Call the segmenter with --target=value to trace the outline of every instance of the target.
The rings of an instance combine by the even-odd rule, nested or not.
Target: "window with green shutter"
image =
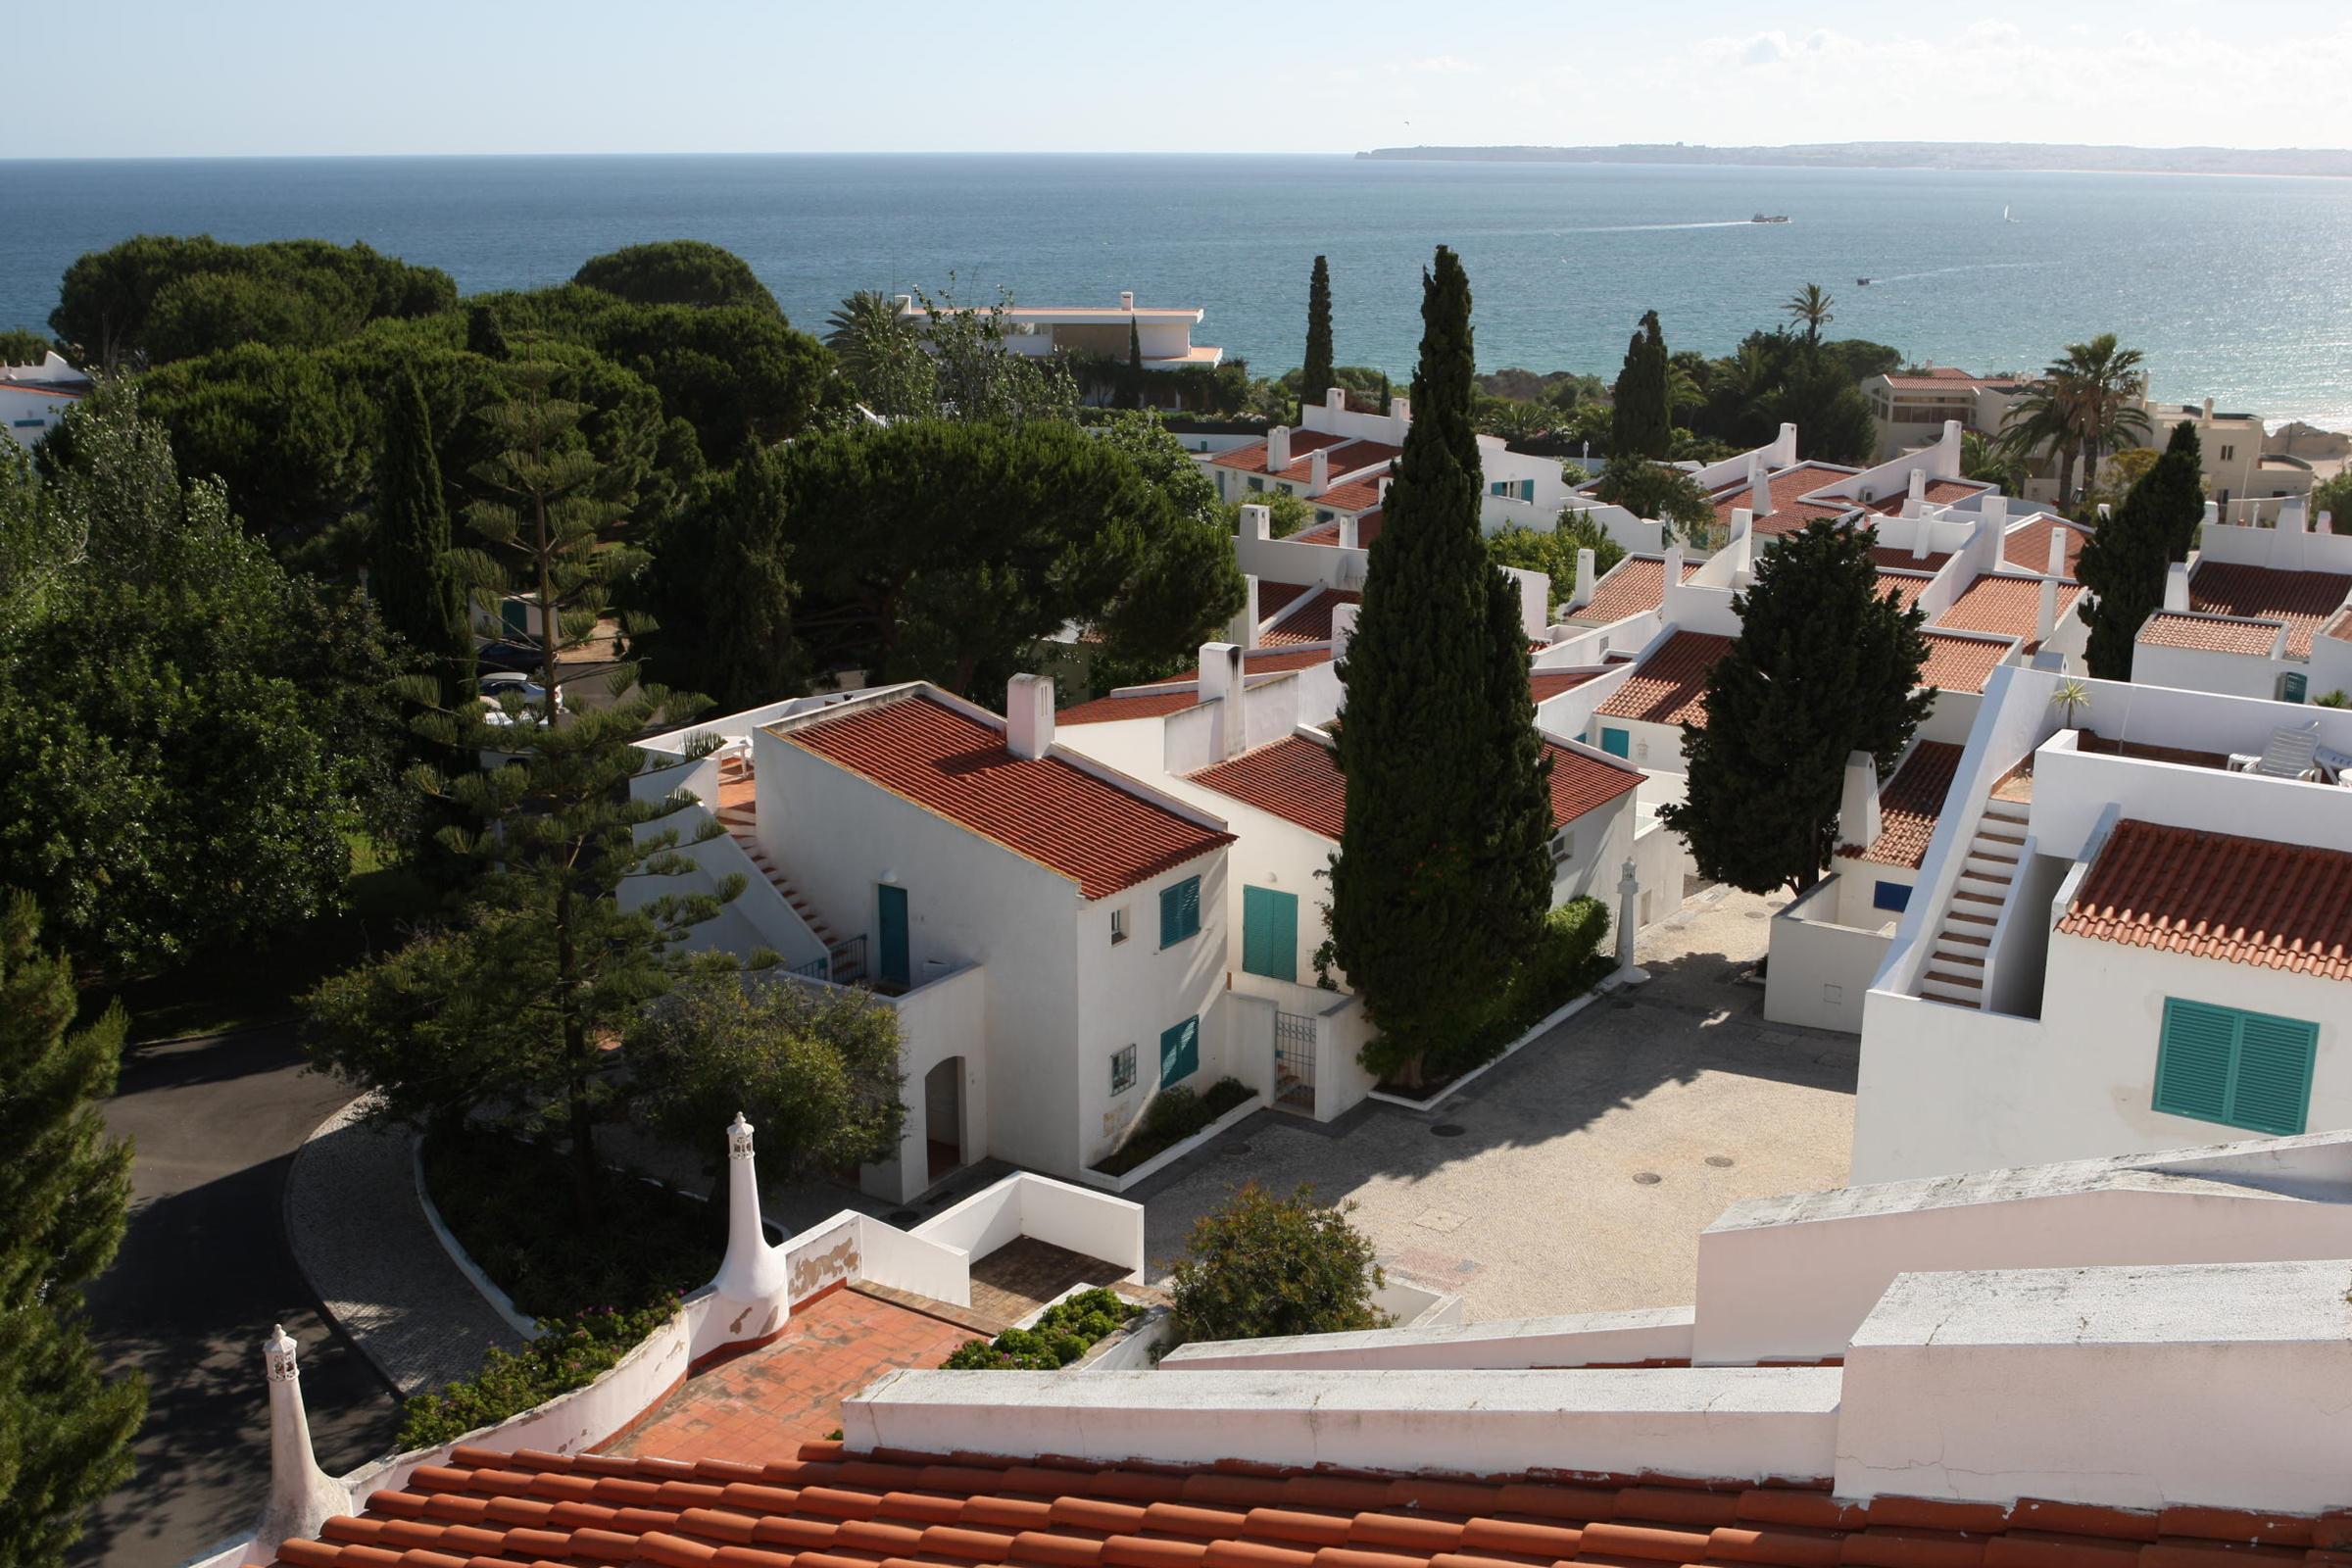
[[[1177,1083],[1193,1075],[1199,1068],[1199,1020],[1196,1016],[1163,1032],[1160,1038],[1160,1067],[1159,1082],[1162,1087]]]
[[[1160,947],[1164,949],[1198,934],[1200,928],[1200,889],[1199,877],[1192,877],[1160,891]]]
[[[2158,1111],[2266,1134],[2292,1136],[2304,1132],[2316,1055],[2318,1024],[2185,1000],[2166,999],[2152,1107]]]

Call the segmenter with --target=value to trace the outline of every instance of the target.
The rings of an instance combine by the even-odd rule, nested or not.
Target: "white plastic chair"
[[[2247,758],[2242,754],[2233,754],[2231,761],[2238,771],[2268,776],[2312,781],[2320,780],[2321,771],[2315,758],[2318,748],[2318,724],[2316,720],[2311,725],[2295,728],[2282,727],[2275,730],[2264,752],[2258,757]]]

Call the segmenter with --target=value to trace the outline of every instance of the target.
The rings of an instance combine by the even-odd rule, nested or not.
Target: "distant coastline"
[[[2082,144],[1873,141],[1733,147],[1679,143],[1601,146],[1433,146],[1378,148],[1355,154],[1359,160],[1675,165],[2036,172],[2114,172],[2352,177],[2352,150],[2317,149],[2145,148]]]

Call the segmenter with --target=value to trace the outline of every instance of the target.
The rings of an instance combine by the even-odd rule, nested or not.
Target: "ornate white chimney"
[[[1870,753],[1858,751],[1849,754],[1844,766],[1841,788],[1838,841],[1868,847],[1880,835],[1883,825],[1876,761]]]
[[[1591,604],[1596,590],[1596,564],[1594,550],[1580,547],[1576,555],[1576,576],[1568,607],[1571,612],[1583,609]]]
[[[297,1344],[280,1326],[274,1326],[263,1347],[269,1397],[271,1461],[270,1491],[255,1535],[254,1560],[267,1561],[276,1555],[278,1545],[287,1540],[316,1537],[329,1518],[356,1512],[349,1488],[324,1473],[316,1463],[299,1381]]]
[[[1266,466],[1269,473],[1278,473],[1291,465],[1291,427],[1284,425],[1278,425],[1269,429],[1267,436],[1267,448]]]
[[[1054,742],[1054,687],[1052,678],[1030,673],[1014,674],[1008,685],[1006,704],[1006,747],[1013,757],[1027,759],[1042,758]]]

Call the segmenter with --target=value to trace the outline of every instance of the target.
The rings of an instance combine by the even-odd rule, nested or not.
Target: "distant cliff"
[[[1486,146],[1381,148],[1356,154],[1359,159],[1392,160],[1743,166],[1820,168],[1905,168],[2003,172],[2049,171],[2340,176],[2352,178],[2352,151],[2321,149],[2147,148],[2076,144],[1881,141],[1737,147],[1680,143],[1568,147]]]

